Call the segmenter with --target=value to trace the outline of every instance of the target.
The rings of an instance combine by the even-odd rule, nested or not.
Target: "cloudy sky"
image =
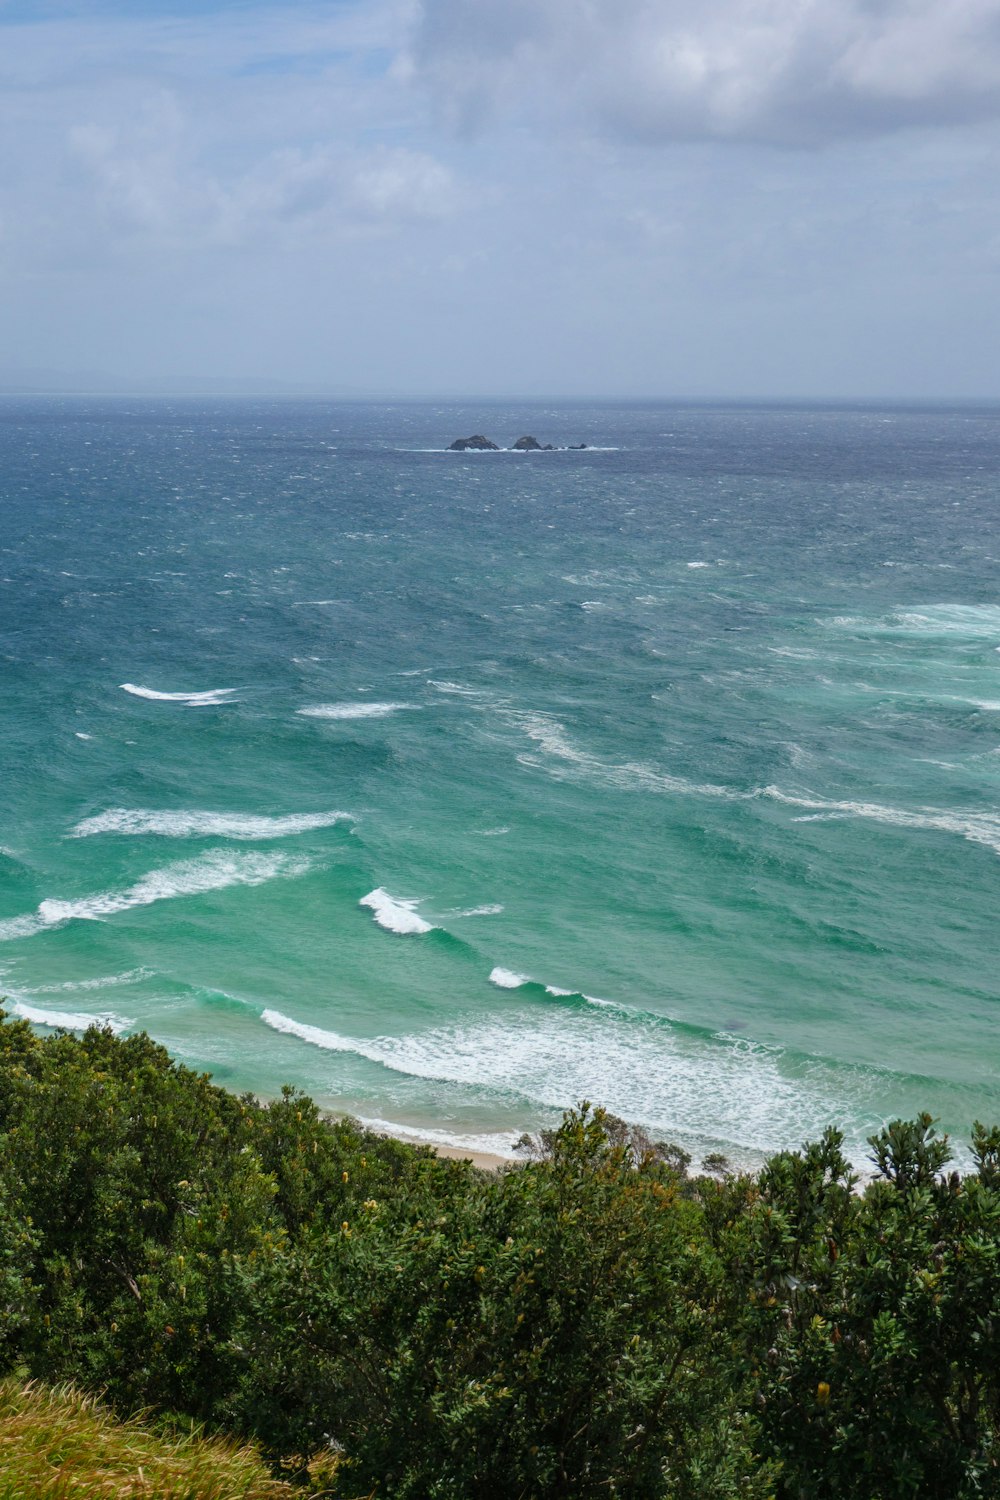
[[[0,380],[77,378],[118,384],[218,379],[360,393],[753,397],[1000,397],[1000,0],[316,0],[75,0],[0,0]]]

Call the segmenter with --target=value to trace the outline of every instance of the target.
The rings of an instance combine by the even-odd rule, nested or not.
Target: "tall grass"
[[[197,1431],[166,1434],[154,1431],[140,1419],[119,1421],[96,1400],[68,1387],[54,1388],[10,1378],[0,1384],[0,1500],[166,1500],[302,1500],[303,1492],[271,1479],[255,1449]]]

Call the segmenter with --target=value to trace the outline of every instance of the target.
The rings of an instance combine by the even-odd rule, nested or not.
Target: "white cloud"
[[[649,141],[711,139],[814,145],[917,125],[956,124],[1000,116],[1000,0],[689,0],[477,0],[425,0],[411,56],[411,72],[429,86],[442,112],[461,129],[474,130],[494,118],[526,122],[575,120],[623,136]]]
[[[0,161],[0,213],[16,226],[3,248],[5,269],[35,275],[43,263],[76,265],[131,251],[178,254],[237,248],[257,252],[377,235],[447,216],[457,204],[452,171],[412,134],[413,104],[392,67],[407,27],[413,0],[368,0],[364,3],[257,8],[187,18],[138,14],[0,25],[0,130],[21,145]]]
[[[72,126],[68,134],[69,149],[89,175],[97,209],[108,228],[128,242],[141,239],[177,249],[259,244],[262,237],[287,241],[385,231],[421,219],[435,220],[449,215],[456,203],[452,173],[429,154],[404,148],[342,146],[288,147],[270,152],[226,179],[191,160],[190,144],[175,101],[159,99],[146,120],[127,131],[91,123]]]
[[[153,374],[198,370],[392,390],[653,391],[983,391],[996,388],[999,121],[996,39],[999,0],[616,0],[474,0],[287,0],[280,10],[252,3],[211,15],[103,12],[97,0],[87,16],[0,27],[0,133],[18,147],[0,155],[0,308],[9,362]],[[435,129],[442,113],[465,135]],[[822,152],[773,148],[823,144]]]
[[[432,157],[424,153],[402,148],[383,148],[357,162],[353,171],[353,195],[356,202],[378,218],[431,219],[443,217],[452,212],[456,204],[455,186],[451,172]]]

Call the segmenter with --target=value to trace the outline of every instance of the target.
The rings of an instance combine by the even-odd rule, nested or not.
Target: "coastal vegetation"
[[[973,1172],[958,1176],[929,1116],[892,1124],[872,1139],[872,1180],[861,1192],[837,1133],[771,1159],[759,1174],[691,1173],[683,1152],[657,1145],[600,1110],[581,1105],[524,1160],[493,1174],[322,1116],[314,1102],[289,1088],[271,1102],[233,1095],[178,1064],[144,1033],[120,1039],[103,1030],[39,1037],[25,1021],[0,1020],[0,1398],[2,1418],[54,1434],[43,1457],[54,1488],[25,1487],[33,1440],[0,1446],[0,1495],[76,1495],[70,1452],[112,1469],[114,1443],[148,1476],[157,1442],[194,1461],[243,1463],[243,1488],[207,1477],[176,1494],[380,1496],[390,1500],[616,1496],[670,1500],[792,1500],[823,1494],[850,1500],[967,1500],[1000,1492],[1000,1130],[975,1127]],[[115,1476],[89,1494],[175,1494],[170,1488],[113,1488]],[[123,1418],[148,1415],[113,1432],[105,1406]],[[225,1440],[210,1461],[201,1429]]]

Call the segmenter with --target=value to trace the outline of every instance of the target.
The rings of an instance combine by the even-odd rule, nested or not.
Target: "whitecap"
[[[151,872],[133,885],[123,890],[112,890],[73,900],[46,899],[40,903],[36,913],[0,922],[0,942],[29,936],[72,920],[99,921],[121,912],[171,898],[202,894],[235,886],[256,886],[275,878],[295,878],[311,869],[311,861],[280,854],[235,854],[219,848],[197,859],[182,861]]]
[[[507,711],[505,717],[537,744],[542,752],[552,759],[564,762],[592,780],[624,790],[641,790],[683,795],[693,795],[729,800],[746,800],[753,795],[719,784],[695,782],[638,762],[611,762],[575,747],[570,740],[564,726],[550,715],[536,712]],[[517,758],[521,764],[536,765],[534,757],[522,755]]]
[[[70,1031],[86,1031],[89,1027],[98,1026],[104,1027],[117,1034],[122,1032],[135,1023],[131,1019],[108,1013],[93,1014],[42,1010],[29,1006],[18,1000],[13,1003],[12,1010],[17,1016],[36,1025]]]
[[[509,989],[516,989],[532,982],[529,977],[499,966],[493,968],[489,976],[489,982],[500,988]]]
[[[154,971],[144,966],[117,975],[105,976],[82,980],[72,980],[35,986],[25,992],[32,995],[77,991],[102,990],[108,988],[133,985],[152,977]]]
[[[220,837],[246,841],[271,839],[321,829],[352,818],[351,814],[342,811],[278,816],[226,813],[196,810],[161,811],[145,809],[126,809],[118,808],[84,819],[71,830],[72,837],[84,837],[101,834],[180,837]]]
[[[386,717],[398,711],[416,708],[414,704],[393,702],[344,702],[346,703],[323,704],[305,707],[297,711],[300,716],[329,720],[351,720]]]
[[[496,903],[489,903],[461,911],[457,914],[464,917],[473,917],[499,915],[503,912],[504,908],[502,904]]]
[[[887,615],[869,617],[863,616],[835,616],[827,623],[834,628],[845,629],[866,634],[896,634],[938,637],[993,638],[1000,634],[1000,606],[991,604],[970,605],[952,603],[900,608]]]
[[[128,683],[121,683],[120,688],[134,696],[153,701],[170,702],[196,707],[221,705],[231,701],[231,696],[237,689],[218,689],[195,692],[161,692],[139,685]]]
[[[484,690],[475,688],[449,681],[428,679],[428,686],[432,687],[441,693],[476,698],[487,696]]]
[[[376,922],[385,929],[401,935],[421,934],[434,930],[433,925],[418,915],[415,909],[418,904],[418,898],[398,898],[390,896],[385,889],[380,887],[370,892],[359,901],[359,905],[372,910]]]
[[[774,785],[762,788],[760,795],[785,805],[800,808],[813,815],[810,821],[855,817],[894,826],[954,834],[1000,854],[1000,815],[988,812],[959,812],[929,807],[916,810],[903,809],[881,804],[846,800],[840,801],[784,792]]]

